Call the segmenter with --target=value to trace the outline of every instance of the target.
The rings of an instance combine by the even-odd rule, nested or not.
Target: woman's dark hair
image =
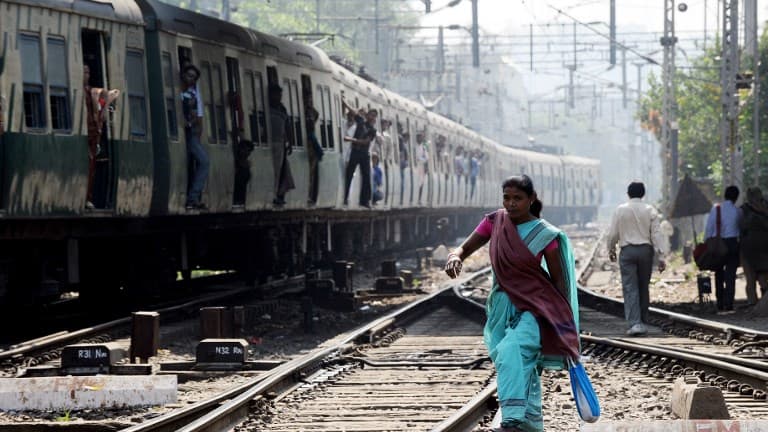
[[[530,197],[536,194],[531,178],[524,174],[519,176],[512,176],[506,179],[502,184],[502,190],[509,187],[513,187],[525,192],[528,197]],[[538,218],[539,218],[544,204],[537,198],[532,203],[529,210],[531,214]]]

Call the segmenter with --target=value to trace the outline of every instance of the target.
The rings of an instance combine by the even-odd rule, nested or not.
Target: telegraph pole
[[[626,50],[627,52],[626,46],[622,43],[622,105],[623,109],[626,109],[628,104],[628,96],[627,92],[628,88],[627,79],[627,67]]]
[[[533,63],[534,59],[533,58],[533,24],[530,24],[529,27],[530,37],[529,42],[530,62],[530,71],[534,71]]]
[[[742,184],[742,160],[741,147],[738,141],[737,131],[738,107],[738,98],[736,84],[737,72],[739,68],[738,37],[738,27],[739,23],[738,6],[739,0],[723,0],[723,18],[722,47],[723,51],[720,71],[721,89],[721,113],[720,126],[721,136],[720,145],[723,174],[722,182],[723,190],[729,185],[735,185],[741,188]]]
[[[226,21],[230,21],[231,19],[231,11],[230,0],[223,0],[222,3],[222,19]]]
[[[438,74],[442,75],[445,71],[445,59],[444,36],[444,30],[443,26],[439,26],[438,31],[438,45],[437,66],[436,70]]]
[[[478,11],[478,0],[472,0],[472,46],[473,62],[473,66],[477,68],[480,64],[479,47],[479,34]]]
[[[575,108],[575,99],[574,78],[574,74],[577,67],[577,47],[576,43],[577,35],[577,24],[574,20],[573,27],[573,64],[569,66],[568,65],[569,73],[568,104],[570,108]]]
[[[675,0],[664,0],[664,36],[660,39],[663,47],[662,84],[664,89],[662,108],[662,140],[664,166],[663,185],[664,202],[669,209],[677,190],[677,174],[678,154],[677,141],[678,127],[676,117],[675,84],[674,78],[675,72],[675,45],[677,41],[674,28]]]
[[[615,66],[616,62],[616,13],[615,0],[610,0],[610,21],[609,25],[610,39],[610,64]]]
[[[759,185],[760,173],[759,159],[760,153],[760,130],[759,111],[760,103],[759,68],[760,54],[758,50],[758,29],[757,6],[757,0],[746,0],[744,4],[745,6],[745,41],[746,49],[752,58],[753,80],[752,96],[753,100],[753,175],[752,183],[754,187]]]

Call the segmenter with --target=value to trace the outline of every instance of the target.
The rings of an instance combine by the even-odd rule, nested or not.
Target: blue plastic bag
[[[582,364],[569,359],[568,362],[570,379],[573,395],[579,415],[584,422],[592,423],[598,421],[600,414],[600,408],[599,401],[584,368]]]

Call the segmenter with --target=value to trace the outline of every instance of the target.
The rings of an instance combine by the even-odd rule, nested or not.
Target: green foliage
[[[71,421],[70,412],[69,410],[66,410],[63,415],[56,418],[55,420],[58,422],[69,422]]]
[[[326,0],[238,0],[229,0],[231,5],[237,6],[231,15],[231,22],[265,33],[276,35],[284,35],[299,41],[316,40],[321,37],[311,36],[304,38],[299,34],[321,33],[334,34],[333,40],[323,43],[320,47],[330,54],[336,54],[358,61],[372,61],[376,45],[373,17],[376,17],[375,1]],[[379,20],[379,41],[393,37],[397,26],[407,26],[417,24],[419,14],[424,12],[419,9],[410,9],[419,5],[400,1],[380,1],[378,13]],[[212,11],[221,12],[221,0],[161,0],[171,4],[201,12]],[[399,37],[408,38],[403,33],[416,32],[399,30]],[[320,20],[318,20],[318,4]]]
[[[694,177],[712,179],[719,194],[719,188],[722,183],[723,169],[720,145],[720,122],[721,114],[720,91],[720,46],[715,45],[694,60],[691,69],[679,69],[675,77],[677,88],[676,99],[678,110],[680,175],[689,174]],[[760,125],[768,125],[768,49],[768,35],[764,31],[759,46],[760,63],[759,96],[753,92],[741,92],[740,97],[741,110],[738,120],[738,137],[743,149],[745,184],[752,184],[754,176],[753,167],[755,145],[752,132],[753,118],[753,98],[760,97]],[[660,77],[652,73],[648,81],[648,90],[641,101],[636,117],[660,139],[663,88]],[[753,59],[745,58],[742,61],[742,72],[754,64]],[[765,126],[761,126],[761,148],[765,147]],[[761,167],[768,163],[765,152],[761,152]],[[767,177],[764,172],[760,181],[765,188]]]

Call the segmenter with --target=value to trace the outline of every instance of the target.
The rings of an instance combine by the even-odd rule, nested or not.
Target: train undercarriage
[[[192,217],[160,217],[144,219],[126,219],[106,218],[8,221],[5,225],[0,256],[0,302],[5,308],[54,301],[67,292],[77,292],[84,301],[103,302],[128,301],[135,296],[151,296],[168,289],[179,278],[190,278],[195,270],[214,271],[235,271],[247,283],[265,282],[269,277],[292,276],[316,268],[328,268],[336,260],[356,261],[375,256],[395,258],[398,252],[430,244],[449,243],[471,231],[484,212],[477,209],[354,211],[317,210],[309,214],[305,211],[289,211],[225,215],[203,214]]]

